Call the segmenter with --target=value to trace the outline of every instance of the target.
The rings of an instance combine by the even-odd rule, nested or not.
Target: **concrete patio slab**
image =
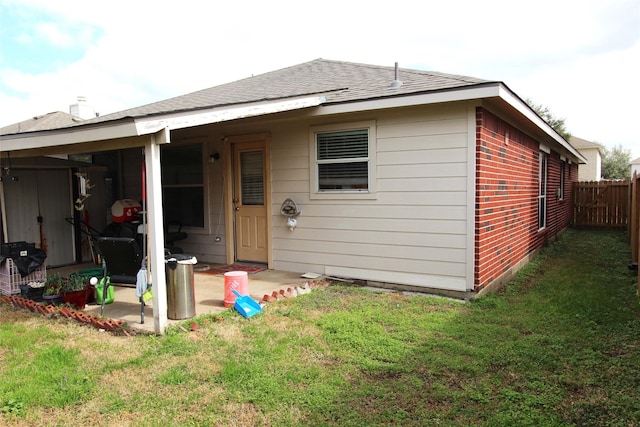
[[[131,285],[114,286],[115,294],[115,302],[105,305],[103,316],[112,319],[125,321],[131,328],[147,332],[154,332],[153,308],[153,300],[148,301],[144,308],[144,323],[141,323],[141,305],[136,295],[135,286]],[[220,313],[229,309],[224,306],[224,275],[195,271],[194,278],[195,316]],[[248,274],[248,285],[249,295],[258,302],[262,301],[264,296],[292,287],[301,286],[310,281],[298,273],[275,270],[266,270]],[[65,277],[74,272],[89,268],[96,268],[93,264],[82,264],[47,270],[59,273]],[[83,311],[95,315],[101,315],[101,305],[88,304]],[[176,320],[168,319],[168,325],[179,323],[187,319]]]

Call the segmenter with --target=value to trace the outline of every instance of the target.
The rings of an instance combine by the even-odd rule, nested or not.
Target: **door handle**
[[[235,211],[239,211],[240,209],[240,207],[235,207]]]

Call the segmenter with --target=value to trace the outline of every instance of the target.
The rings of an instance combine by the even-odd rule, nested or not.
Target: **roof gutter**
[[[114,121],[68,127],[51,130],[30,132],[0,136],[0,152],[46,148],[101,141],[135,137],[152,134],[166,130],[172,130],[215,123],[232,120],[318,106],[327,100],[323,95],[282,100],[262,102],[231,107],[215,108],[204,110],[164,114],[155,116],[133,117],[118,119]]]
[[[580,161],[586,163],[587,159],[582,155],[539,116],[535,112],[531,107],[514,93],[502,82],[489,82],[467,87],[456,88],[417,94],[412,94],[368,100],[360,102],[349,102],[323,105],[321,109],[315,112],[316,115],[327,115],[356,112],[366,110],[371,110],[423,105],[447,102],[466,101],[477,99],[496,98],[500,99],[527,119]]]
[[[320,105],[327,100],[324,96],[312,96],[306,97],[283,100],[262,102],[239,106],[208,109],[196,112],[167,114],[159,116],[136,118],[135,123],[138,135],[154,133],[161,129],[173,130],[216,123],[233,120],[270,114],[312,107]]]
[[[505,85],[500,82],[500,98],[502,99],[541,129],[563,147],[582,162],[587,164],[587,159],[581,154],[544,120],[525,102],[520,98]]]
[[[131,117],[114,122],[108,122],[104,124],[88,127],[81,127],[77,126],[61,128],[52,130],[31,132],[8,135],[4,135],[0,137],[0,151],[10,151],[36,149],[60,146],[111,139],[115,139],[136,136],[136,129],[134,120]]]

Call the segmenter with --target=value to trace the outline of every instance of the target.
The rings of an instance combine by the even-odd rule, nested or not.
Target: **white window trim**
[[[373,199],[377,198],[376,190],[377,186],[376,180],[377,150],[376,122],[374,120],[357,122],[317,126],[310,127],[309,134],[310,190],[310,199]],[[331,191],[319,191],[318,178],[318,162],[316,156],[316,134],[324,132],[335,132],[360,129],[364,129],[368,129],[368,189],[365,191],[341,190]]]
[[[208,197],[209,189],[209,170],[207,162],[207,139],[203,137],[195,137],[172,141],[171,145],[174,147],[181,146],[196,145],[200,145],[202,160],[202,164],[203,180],[202,184],[189,185],[192,187],[203,187],[203,227],[183,226],[182,229],[189,232],[191,234],[201,234],[206,233],[209,228],[209,209],[207,208],[209,205],[209,195]],[[170,185],[161,185],[161,193],[165,187],[169,188],[173,186]]]
[[[541,150],[539,156],[539,177],[538,200],[538,213],[540,216],[541,206],[544,200],[544,208],[542,211],[543,221],[538,217],[538,225],[539,225],[538,231],[544,230],[547,226],[547,215],[548,201],[547,197],[548,177],[548,154]],[[544,187],[542,186],[543,178],[544,173]],[[542,226],[540,227],[540,222],[542,222]],[[544,169],[543,166],[543,158],[544,160]]]
[[[559,192],[558,199],[560,200],[564,200],[565,196],[565,176],[567,167],[566,165],[566,161],[561,159],[560,166],[560,175]]]

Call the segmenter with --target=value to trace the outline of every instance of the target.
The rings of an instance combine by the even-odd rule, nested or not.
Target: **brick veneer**
[[[565,162],[564,197],[559,201],[556,192],[560,185],[561,156],[553,150],[548,158],[547,203],[547,225],[543,230],[538,230],[539,142],[482,108],[476,110],[476,196],[475,219],[475,268],[474,287],[477,292],[490,285],[499,278],[503,280],[513,272],[533,252],[541,247],[549,238],[554,237],[569,225],[572,211],[571,200],[572,183],[578,179],[577,164]]]

